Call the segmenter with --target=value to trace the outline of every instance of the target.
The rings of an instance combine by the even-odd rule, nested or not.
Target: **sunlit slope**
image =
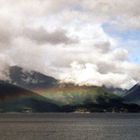
[[[41,95],[45,97],[50,99],[56,103],[60,105],[81,105],[89,103],[93,103],[100,104],[110,103],[116,100],[120,100],[120,97],[116,95],[109,93],[104,90],[105,89],[101,87],[91,86],[80,86],[68,85],[64,85],[66,86],[62,86],[46,89],[38,89],[37,92]]]
[[[46,98],[42,97],[42,96],[30,91],[4,82],[0,82],[0,111],[3,112],[21,112],[27,109],[28,111],[28,109],[34,112],[57,112],[59,111],[59,107]]]

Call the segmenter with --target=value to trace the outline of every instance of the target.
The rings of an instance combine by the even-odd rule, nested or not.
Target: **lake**
[[[35,113],[23,114],[13,113],[9,113],[7,114],[0,114],[0,140],[140,140],[140,114],[135,114],[107,113],[94,113],[90,114],[66,113],[45,113],[41,114]]]

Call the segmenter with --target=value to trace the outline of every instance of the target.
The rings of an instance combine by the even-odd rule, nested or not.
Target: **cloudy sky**
[[[54,77],[63,81],[72,82],[77,84],[100,85],[98,86],[104,85],[124,88],[128,88],[140,81],[140,7],[140,0],[129,1],[131,0],[72,0],[68,1],[64,0],[27,0],[29,1],[21,0],[0,0],[0,79],[5,79],[7,78],[6,74],[9,66],[14,65],[21,66],[29,70],[35,70]]]

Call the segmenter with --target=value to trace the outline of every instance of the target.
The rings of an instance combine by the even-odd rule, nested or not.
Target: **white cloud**
[[[78,84],[90,84],[101,85],[105,84],[109,86],[113,86],[127,88],[140,81],[140,66],[128,61],[129,52],[121,46],[117,47],[120,44],[118,40],[108,35],[103,29],[102,25],[105,23],[116,25],[121,29],[140,29],[140,12],[139,8],[140,4],[139,0],[127,1],[129,0],[99,0],[95,1],[91,0],[73,0],[69,1],[61,0],[31,0],[26,2],[23,0],[0,0],[0,7],[0,48],[1,52],[0,57],[0,78],[4,80],[4,75],[3,71],[8,67],[6,66],[15,64],[26,68],[35,70],[54,76],[59,79],[67,81],[70,80]]]

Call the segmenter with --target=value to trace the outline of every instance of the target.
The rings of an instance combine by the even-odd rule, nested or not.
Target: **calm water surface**
[[[0,114],[0,140],[140,140],[140,114],[118,114],[114,113],[114,114],[109,113],[101,114],[61,114],[53,113],[51,114]]]

